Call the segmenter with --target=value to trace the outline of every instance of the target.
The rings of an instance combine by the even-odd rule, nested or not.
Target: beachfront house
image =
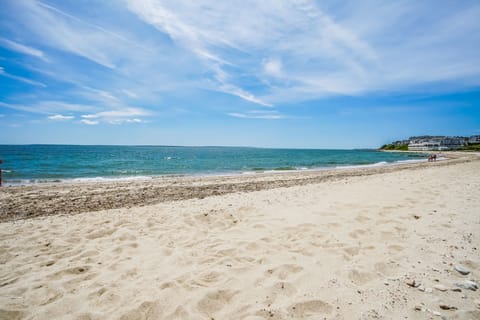
[[[408,150],[415,151],[437,151],[454,150],[462,148],[468,141],[468,139],[464,137],[458,137],[436,136],[421,136],[419,137],[412,137],[409,139]]]
[[[480,135],[473,135],[475,136],[471,136],[468,140],[468,143],[471,144],[480,144]]]

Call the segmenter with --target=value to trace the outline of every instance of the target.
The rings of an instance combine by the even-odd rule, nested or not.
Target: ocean
[[[38,183],[96,181],[116,179],[145,179],[158,176],[187,175],[212,175],[251,174],[263,172],[281,172],[289,170],[312,170],[358,166],[375,166],[414,161],[425,161],[425,155],[414,153],[399,153],[381,152],[374,150],[275,149],[238,147],[188,147],[166,146],[91,146],[69,145],[0,145],[0,157],[3,161],[2,168],[4,185],[25,185]]]

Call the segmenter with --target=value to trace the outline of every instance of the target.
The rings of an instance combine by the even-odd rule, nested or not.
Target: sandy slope
[[[480,319],[480,290],[453,291],[455,283],[467,279],[480,280],[480,160],[471,162],[354,176],[343,176],[318,183],[168,202],[149,206],[117,209],[71,215],[48,216],[0,224],[0,318],[5,319],[292,319],[442,319]],[[472,272],[465,277],[453,269],[459,263]],[[414,280],[422,285],[416,288],[407,285]],[[442,310],[440,304],[458,309]]]

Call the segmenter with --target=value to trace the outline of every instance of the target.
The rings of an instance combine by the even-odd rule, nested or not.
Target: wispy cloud
[[[2,76],[19,81],[31,85],[45,88],[46,86],[45,84],[40,82],[23,77],[11,74],[5,71],[6,70],[2,67],[0,67],[0,76]]]
[[[71,120],[75,118],[74,116],[67,116],[59,114],[55,114],[57,115],[48,116],[47,118],[50,120],[58,121],[62,121]]]
[[[1,59],[0,75],[31,86],[23,92],[8,93],[8,98],[0,101],[10,108],[44,115],[67,114],[99,123],[122,123],[146,121],[152,116],[162,114],[168,106],[178,104],[210,111],[208,98],[218,98],[245,108],[257,105],[271,111],[289,104],[341,95],[359,96],[388,91],[401,91],[444,82],[449,84],[437,88],[463,88],[480,85],[480,65],[476,56],[480,49],[480,5],[474,2],[444,3],[441,7],[430,1],[387,2],[379,0],[340,3],[303,0],[293,1],[281,0],[222,2],[210,0],[192,1],[164,0],[99,1],[95,15],[80,2],[44,1],[7,1],[9,8],[1,15],[11,26],[0,39],[0,45],[22,55],[22,67],[15,61]],[[286,118],[281,113],[261,114],[236,110],[232,117],[275,119]],[[146,112],[131,112],[133,105]],[[17,73],[18,68],[28,69],[28,73]]]
[[[110,56],[106,53],[106,49],[112,44],[112,34],[108,34],[103,30],[96,28],[96,33],[91,30],[95,26],[87,25],[91,32],[87,31],[85,22],[54,7],[38,1],[24,1],[17,4],[18,10],[22,12],[21,18],[29,20],[27,26],[31,28],[30,32],[37,35],[38,38],[44,40],[44,44],[51,46],[57,49],[64,50],[81,56],[107,68],[113,69],[116,67]]]
[[[277,120],[290,118],[288,116],[281,114],[277,111],[255,110],[244,113],[228,113],[227,115],[231,116],[231,117],[247,119],[256,119],[273,120]]]
[[[215,1],[185,2],[162,0],[128,0],[128,7],[142,19],[167,34],[177,43],[198,56],[210,69],[219,91],[230,93],[250,102],[267,105],[320,98],[326,95],[348,94],[352,95],[403,88],[434,81],[451,81],[480,76],[480,67],[471,54],[478,51],[479,35],[479,25],[474,17],[476,13],[480,13],[480,6],[474,4],[458,6],[452,4],[445,7],[433,9],[442,19],[432,18],[432,3],[422,4],[407,1],[400,4],[392,4],[374,0],[367,3],[338,5],[341,15],[326,4],[309,1],[245,1],[234,5]],[[255,91],[247,88],[252,82],[256,85]],[[448,46],[452,42],[459,46]],[[459,60],[459,56],[468,58]]]
[[[21,111],[37,114],[51,115],[52,114],[64,112],[86,112],[96,110],[97,108],[89,105],[68,103],[63,102],[59,101],[49,100],[39,102],[31,103],[26,103],[22,104],[18,103],[8,103],[0,102],[0,106],[11,109]]]
[[[17,52],[39,58],[45,61],[49,61],[46,58],[45,54],[40,50],[10,40],[4,38],[0,38],[0,45]]]
[[[210,89],[228,93],[241,98],[249,102],[266,106],[271,106],[271,104],[262,100],[236,83],[232,82],[231,75],[226,72],[223,67],[233,64],[226,58],[222,57],[211,49],[210,46],[219,46],[234,47],[234,43],[222,34],[215,30],[218,19],[211,20],[211,25],[207,27],[197,23],[201,21],[198,14],[203,14],[202,5],[207,11],[216,9],[215,5],[207,2],[201,5],[194,4],[191,6],[183,4],[176,8],[171,6],[171,3],[148,0],[137,1],[129,0],[128,5],[130,9],[146,22],[166,33],[175,41],[189,50],[204,62],[213,74],[210,80],[214,80],[217,82]],[[200,11],[195,13],[190,10],[200,9]],[[214,12],[215,16],[223,12]],[[188,20],[193,17],[193,21]]]
[[[133,123],[142,123],[147,121],[138,118],[141,117],[148,116],[152,114],[151,112],[140,108],[127,107],[119,110],[114,110],[104,111],[92,114],[85,114],[81,116],[83,118],[82,122],[86,124],[94,124],[86,122],[96,122],[97,125],[100,121],[112,124]],[[96,120],[90,120],[94,118]]]
[[[94,29],[96,29],[106,34],[124,42],[139,48],[150,51],[151,49],[128,38],[120,34],[107,29],[103,27],[79,18],[62,10],[58,9],[58,8],[40,1],[38,1],[38,5],[49,10],[65,17],[69,19],[73,19],[75,21],[83,24]]]
[[[83,118],[80,122],[87,125],[95,125],[99,124],[99,122],[95,120],[84,119]]]

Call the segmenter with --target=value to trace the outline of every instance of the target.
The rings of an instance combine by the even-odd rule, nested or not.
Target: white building
[[[480,135],[474,135],[476,136],[472,136],[468,139],[468,143],[472,144],[476,144],[480,143]]]
[[[438,151],[453,150],[458,149],[465,145],[467,139],[463,137],[456,137],[434,136],[423,136],[421,137],[414,137],[410,138],[408,146],[408,150],[415,151]]]

